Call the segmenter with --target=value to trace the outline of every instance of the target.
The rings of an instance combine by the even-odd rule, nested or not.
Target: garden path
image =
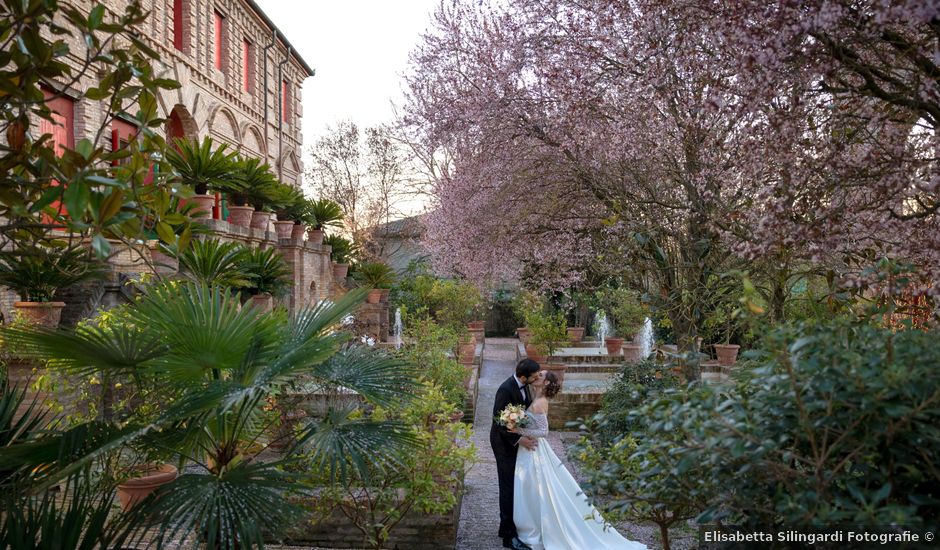
[[[499,523],[498,502],[498,488],[495,461],[489,442],[489,432],[493,413],[492,409],[497,387],[512,373],[517,361],[516,347],[519,340],[513,339],[487,338],[483,351],[474,421],[472,440],[477,449],[477,461],[467,474],[456,543],[456,550],[498,550],[502,548],[501,541],[496,534]],[[653,526],[623,522],[614,525],[627,538],[642,542],[652,548],[661,548],[657,531]],[[572,442],[578,435],[572,432],[551,431],[548,440],[556,454],[580,483],[580,472],[568,461],[565,442]],[[674,549],[680,550],[695,547],[694,531],[680,528],[670,531]]]

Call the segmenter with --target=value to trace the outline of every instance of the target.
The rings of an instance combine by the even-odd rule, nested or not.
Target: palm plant
[[[39,245],[28,247],[22,247],[9,253],[3,253],[0,257],[0,286],[8,287],[19,295],[26,302],[50,302],[58,290],[82,282],[102,277],[104,273],[103,266],[97,262],[88,250],[82,249],[61,250]]]
[[[214,148],[214,144],[211,138],[205,137],[201,143],[185,139],[176,139],[174,148],[168,148],[167,155],[167,160],[179,175],[183,183],[192,186],[196,194],[205,195],[210,190],[223,190],[230,181],[235,165],[235,153],[226,153],[227,145],[223,144]]]
[[[284,184],[278,184],[275,188],[274,206],[278,219],[282,221],[290,220],[299,223],[303,220],[305,212],[308,210],[308,203],[301,190],[295,187]]]
[[[377,262],[358,263],[354,277],[358,281],[368,288],[379,289],[386,289],[390,288],[394,285],[396,277],[393,269],[386,264]]]
[[[256,158],[242,158],[235,163],[233,173],[228,184],[223,187],[222,191],[227,192],[234,205],[239,206],[244,206],[250,203],[258,209],[258,204],[265,203],[269,200],[270,191],[277,182],[270,165]]]
[[[183,534],[199,533],[209,548],[263,547],[263,535],[273,527],[286,525],[298,510],[288,497],[306,487],[283,467],[294,463],[298,448],[291,448],[281,460],[266,462],[258,460],[267,432],[265,408],[273,397],[301,380],[350,388],[371,403],[387,407],[398,405],[411,394],[416,374],[414,367],[384,355],[337,354],[350,335],[336,330],[338,323],[359,306],[365,293],[353,290],[335,303],[324,302],[291,318],[241,307],[237,295],[229,289],[184,283],[154,287],[132,306],[131,317],[138,336],[128,337],[119,328],[88,326],[72,332],[13,326],[4,334],[23,356],[52,361],[51,367],[74,373],[104,370],[155,374],[180,394],[157,419],[146,425],[91,422],[0,450],[0,467],[34,468],[42,464],[43,487],[80,470],[103,453],[130,443],[168,450],[202,468],[190,470],[143,502],[132,520],[138,527],[157,526],[157,544],[161,545]],[[376,460],[397,457],[414,442],[414,435],[400,422],[356,419],[347,412],[333,412],[326,420],[306,426],[300,440],[314,460],[334,476],[346,475],[340,464],[372,464]]]
[[[250,295],[265,294],[280,296],[289,288],[291,270],[280,253],[274,248],[263,249],[253,248],[245,251],[240,264],[240,270],[246,276],[248,283],[245,289]]]
[[[242,269],[246,249],[243,245],[233,242],[224,242],[217,239],[208,239],[204,240],[194,240],[188,248],[180,253],[177,248],[161,245],[164,252],[178,259],[181,274],[188,279],[198,284],[209,286],[220,286],[236,288],[243,287],[248,284],[248,276]]]
[[[328,235],[324,240],[324,244],[331,246],[331,259],[334,263],[341,264],[348,264],[353,257],[359,252],[354,242],[337,235]]]
[[[307,211],[309,218],[305,220],[312,229],[318,230],[322,230],[327,227],[335,227],[340,225],[344,217],[342,209],[337,203],[328,199],[317,199],[309,202]]]

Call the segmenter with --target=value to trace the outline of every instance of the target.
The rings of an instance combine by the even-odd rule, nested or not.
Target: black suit
[[[519,435],[508,432],[506,428],[497,424],[495,418],[509,405],[521,405],[528,407],[530,401],[526,391],[520,389],[515,377],[511,376],[498,388],[495,398],[494,405],[493,420],[490,433],[490,442],[495,456],[498,474],[500,519],[499,536],[505,539],[515,537],[517,533],[513,520],[513,492],[514,472],[518,448]]]

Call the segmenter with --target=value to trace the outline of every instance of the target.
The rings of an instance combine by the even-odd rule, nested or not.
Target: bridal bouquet
[[[524,406],[520,405],[508,405],[496,418],[496,423],[510,430],[520,427],[526,427],[529,423],[530,419],[526,414]]]

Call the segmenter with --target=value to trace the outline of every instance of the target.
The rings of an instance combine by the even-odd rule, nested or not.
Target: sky
[[[389,121],[392,117],[391,101],[401,104],[403,99],[401,75],[406,71],[409,54],[430,22],[430,16],[441,0],[255,0],[279,28],[304,59],[316,72],[315,76],[307,79],[302,88],[304,147],[309,147],[325,130],[326,125],[348,119],[364,127]]]

